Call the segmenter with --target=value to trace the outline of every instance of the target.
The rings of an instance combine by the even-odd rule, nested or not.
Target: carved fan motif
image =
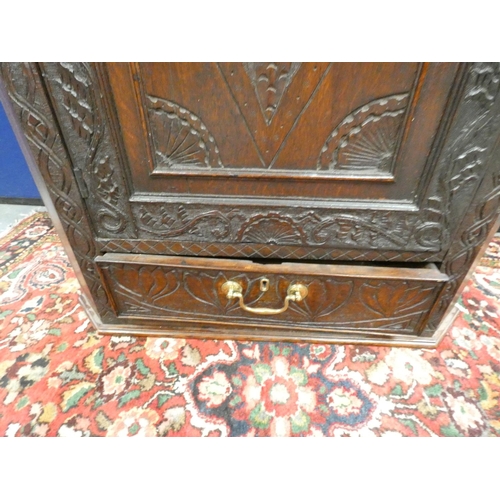
[[[397,145],[399,133],[403,124],[409,94],[400,94],[372,101],[347,116],[335,129],[325,143],[321,151],[317,166],[318,170],[337,170],[353,173],[365,172],[390,173]]]
[[[287,88],[300,67],[301,63],[278,63],[268,62],[264,63],[248,62],[243,65],[255,89],[256,95],[267,125],[271,123],[275,115],[284,94]]]
[[[215,168],[224,168],[219,156],[219,151],[214,139],[203,123],[197,116],[173,102],[147,95],[148,103],[148,112],[154,148],[155,167],[162,169],[172,169],[176,167]]]
[[[302,230],[291,218],[277,214],[269,214],[267,215],[260,215],[253,218],[242,226],[238,236],[238,241],[245,242],[253,242],[260,243],[264,242],[268,244],[286,244],[290,245],[303,243],[305,240],[305,236]]]

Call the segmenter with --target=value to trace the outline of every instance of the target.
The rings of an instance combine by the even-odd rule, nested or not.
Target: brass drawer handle
[[[242,291],[243,291],[242,287],[239,283],[232,281],[227,281],[222,285],[221,290],[226,296],[226,298],[230,300],[235,298],[239,298],[239,304],[242,309],[248,312],[261,315],[270,315],[279,314],[286,311],[288,308],[290,301],[300,302],[307,296],[308,292],[306,286],[299,284],[293,284],[288,287],[283,307],[276,309],[261,307],[250,307],[244,304],[244,301]]]

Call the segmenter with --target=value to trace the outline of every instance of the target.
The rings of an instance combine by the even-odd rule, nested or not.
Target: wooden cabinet
[[[500,65],[496,63],[86,63],[8,64],[2,66],[4,97],[32,165],[81,282],[84,305],[100,331],[112,333],[352,342],[433,346],[440,338],[439,326],[497,220],[499,203]]]

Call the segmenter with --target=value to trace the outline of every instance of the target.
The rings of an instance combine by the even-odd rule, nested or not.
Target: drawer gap
[[[345,265],[361,267],[371,266],[372,267],[396,268],[413,269],[438,269],[441,264],[440,262],[394,262],[372,261],[353,261],[331,260],[320,260],[290,259],[272,259],[256,258],[254,259],[247,259],[251,262],[260,265],[277,265],[289,263],[304,264]],[[241,261],[241,258],[225,257],[223,258],[236,261]],[[218,260],[218,258],[212,257],[206,257],[210,259]]]

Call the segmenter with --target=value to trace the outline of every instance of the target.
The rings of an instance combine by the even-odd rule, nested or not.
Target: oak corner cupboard
[[[2,98],[80,282],[84,307],[101,333],[176,336],[423,346],[435,346],[452,318],[453,303],[486,242],[498,226],[500,198],[500,63],[239,63],[5,63],[1,66]]]

